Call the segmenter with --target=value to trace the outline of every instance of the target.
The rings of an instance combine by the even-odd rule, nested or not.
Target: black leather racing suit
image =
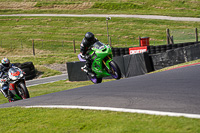
[[[100,41],[96,38],[92,41],[88,41],[87,39],[83,38],[83,39],[80,46],[80,53],[85,57],[86,63],[86,67],[91,70],[91,59],[88,55],[87,51],[90,50],[91,47],[95,42]]]

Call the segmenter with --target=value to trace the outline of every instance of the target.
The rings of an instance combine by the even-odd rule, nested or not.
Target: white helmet
[[[10,63],[10,60],[7,58],[3,58],[1,61],[2,65],[5,67],[9,67]]]

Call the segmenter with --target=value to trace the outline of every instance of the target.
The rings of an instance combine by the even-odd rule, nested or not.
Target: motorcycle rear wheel
[[[121,72],[117,64],[113,61],[112,60],[109,64],[111,69],[111,72],[109,72],[113,78],[117,79],[117,80],[121,78]]]
[[[102,82],[102,78],[98,78],[95,76],[92,77],[91,75],[87,74],[88,78],[95,84],[97,84]]]

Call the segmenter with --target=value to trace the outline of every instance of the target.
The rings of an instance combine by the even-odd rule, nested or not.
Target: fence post
[[[196,27],[195,30],[196,42],[198,42],[198,29]]]
[[[172,35],[170,38],[171,42],[171,44],[174,44],[174,40]]]
[[[74,53],[76,53],[75,40],[73,40],[73,43]]]
[[[139,45],[141,48],[141,37],[139,35]]]
[[[170,36],[169,29],[166,29],[166,34],[167,40],[167,44],[170,44]]]
[[[33,54],[35,57],[35,51],[34,44],[34,40],[32,40],[32,42]]]
[[[112,48],[111,38],[110,36],[109,39],[110,45]]]
[[[22,39],[21,41],[21,47],[23,50]]]

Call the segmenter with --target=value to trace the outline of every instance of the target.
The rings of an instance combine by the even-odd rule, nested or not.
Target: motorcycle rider
[[[5,97],[7,97],[7,92],[9,91],[7,91],[9,87],[7,81],[6,83],[8,75],[8,70],[14,65],[11,64],[9,59],[8,58],[4,58],[1,60],[0,67],[0,83],[1,87],[0,85],[0,90]]]
[[[91,66],[92,63],[91,58],[87,52],[95,42],[100,41],[96,38],[95,38],[94,34],[90,32],[87,32],[85,35],[85,36],[82,41],[80,47],[80,54],[82,58],[86,60],[86,62],[85,66],[81,67],[81,69],[85,72],[90,74],[92,73]]]

